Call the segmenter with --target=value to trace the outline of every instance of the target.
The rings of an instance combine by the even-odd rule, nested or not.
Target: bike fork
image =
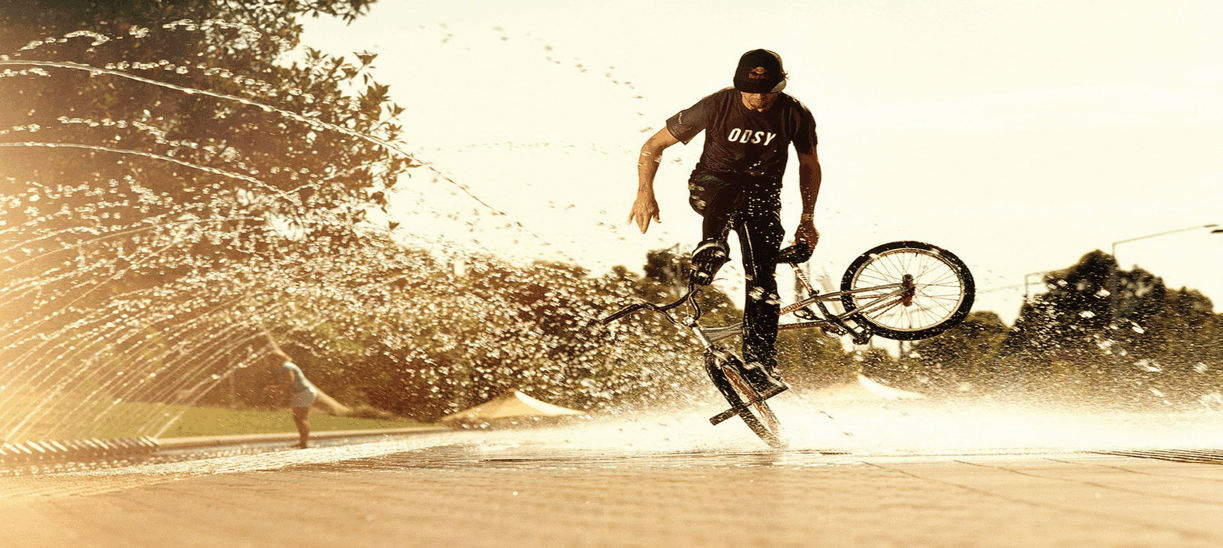
[[[849,325],[839,316],[831,313],[820,298],[813,301],[826,323],[825,330],[839,336],[849,334],[852,338],[855,345],[863,345],[868,344],[873,335],[870,330],[859,322],[854,321],[858,326],[857,330]],[[806,275],[797,265],[791,265],[801,286],[808,293],[808,299],[817,297],[820,293],[811,284]],[[912,285],[912,275],[906,275],[908,283]],[[801,310],[811,313],[807,307]]]

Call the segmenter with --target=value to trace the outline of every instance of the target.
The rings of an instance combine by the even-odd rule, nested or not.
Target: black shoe
[[[708,240],[699,244],[692,254],[692,271],[690,277],[690,284],[697,286],[710,285],[720,267],[728,261],[728,254],[724,245],[716,240]]]
[[[751,362],[743,365],[743,370],[745,378],[762,399],[767,399],[780,393],[790,388],[776,373],[759,362]]]

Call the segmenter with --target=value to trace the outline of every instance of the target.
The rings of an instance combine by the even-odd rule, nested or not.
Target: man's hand
[[[810,250],[814,250],[820,236],[814,225],[812,218],[822,180],[822,171],[816,150],[813,146],[810,153],[798,152],[799,166],[799,183],[802,201],[802,214],[795,236],[796,240],[806,244]]]
[[[639,193],[632,207],[628,220],[637,224],[644,235],[647,231],[651,221],[661,222],[659,212],[659,206],[653,194]]]
[[[795,237],[796,241],[807,245],[809,250],[814,250],[820,238],[820,234],[814,225],[813,220],[802,220],[799,224],[795,233]]]
[[[647,140],[642,147],[640,156],[637,163],[638,179],[637,195],[629,216],[629,221],[637,224],[643,234],[647,231],[651,221],[661,222],[659,215],[659,208],[653,192],[654,180],[662,159],[662,154],[665,149],[679,142],[665,126]]]

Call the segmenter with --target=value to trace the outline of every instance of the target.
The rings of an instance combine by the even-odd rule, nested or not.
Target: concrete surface
[[[633,436],[617,437],[614,430],[595,441],[589,432],[424,433],[397,440],[102,470],[0,478],[0,544],[7,546],[670,546],[1144,546],[1223,546],[1223,469],[1209,452],[1195,462],[1072,451],[911,451],[799,449],[775,452],[752,443],[682,440],[645,447]]]

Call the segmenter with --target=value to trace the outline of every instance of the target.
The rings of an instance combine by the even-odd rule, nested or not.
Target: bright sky
[[[1115,241],[1223,222],[1223,85],[1223,3],[1212,1],[1060,0],[1012,2],[792,1],[628,0],[608,2],[381,0],[368,15],[350,26],[322,19],[308,23],[305,44],[339,55],[363,50],[379,53],[374,74],[406,108],[404,149],[413,152],[533,233],[489,228],[506,224],[464,196],[403,203],[400,216],[421,217],[424,211],[453,213],[451,224],[433,222],[433,229],[527,256],[549,255],[577,261],[597,272],[617,263],[638,270],[647,250],[678,245],[687,252],[697,242],[699,219],[686,204],[686,179],[700,153],[700,139],[669,149],[656,185],[664,221],[643,236],[626,222],[636,185],[636,157],[642,142],[671,115],[730,83],[739,54],[758,47],[779,51],[792,78],[786,91],[810,106],[817,120],[824,180],[815,219],[823,237],[811,265],[836,279],[857,254],[885,241],[916,238],[948,248],[967,262],[978,281],[978,310],[994,310],[1010,324],[1023,299],[1025,275],[1069,266],[1095,248],[1109,252]],[[1163,277],[1169,286],[1198,288],[1223,311],[1223,235],[1200,228],[1117,245],[1122,267],[1138,265]],[[799,213],[794,161],[790,163],[783,220],[791,234]],[[419,195],[428,178],[417,176],[404,184]],[[723,271],[728,289],[740,271]]]

